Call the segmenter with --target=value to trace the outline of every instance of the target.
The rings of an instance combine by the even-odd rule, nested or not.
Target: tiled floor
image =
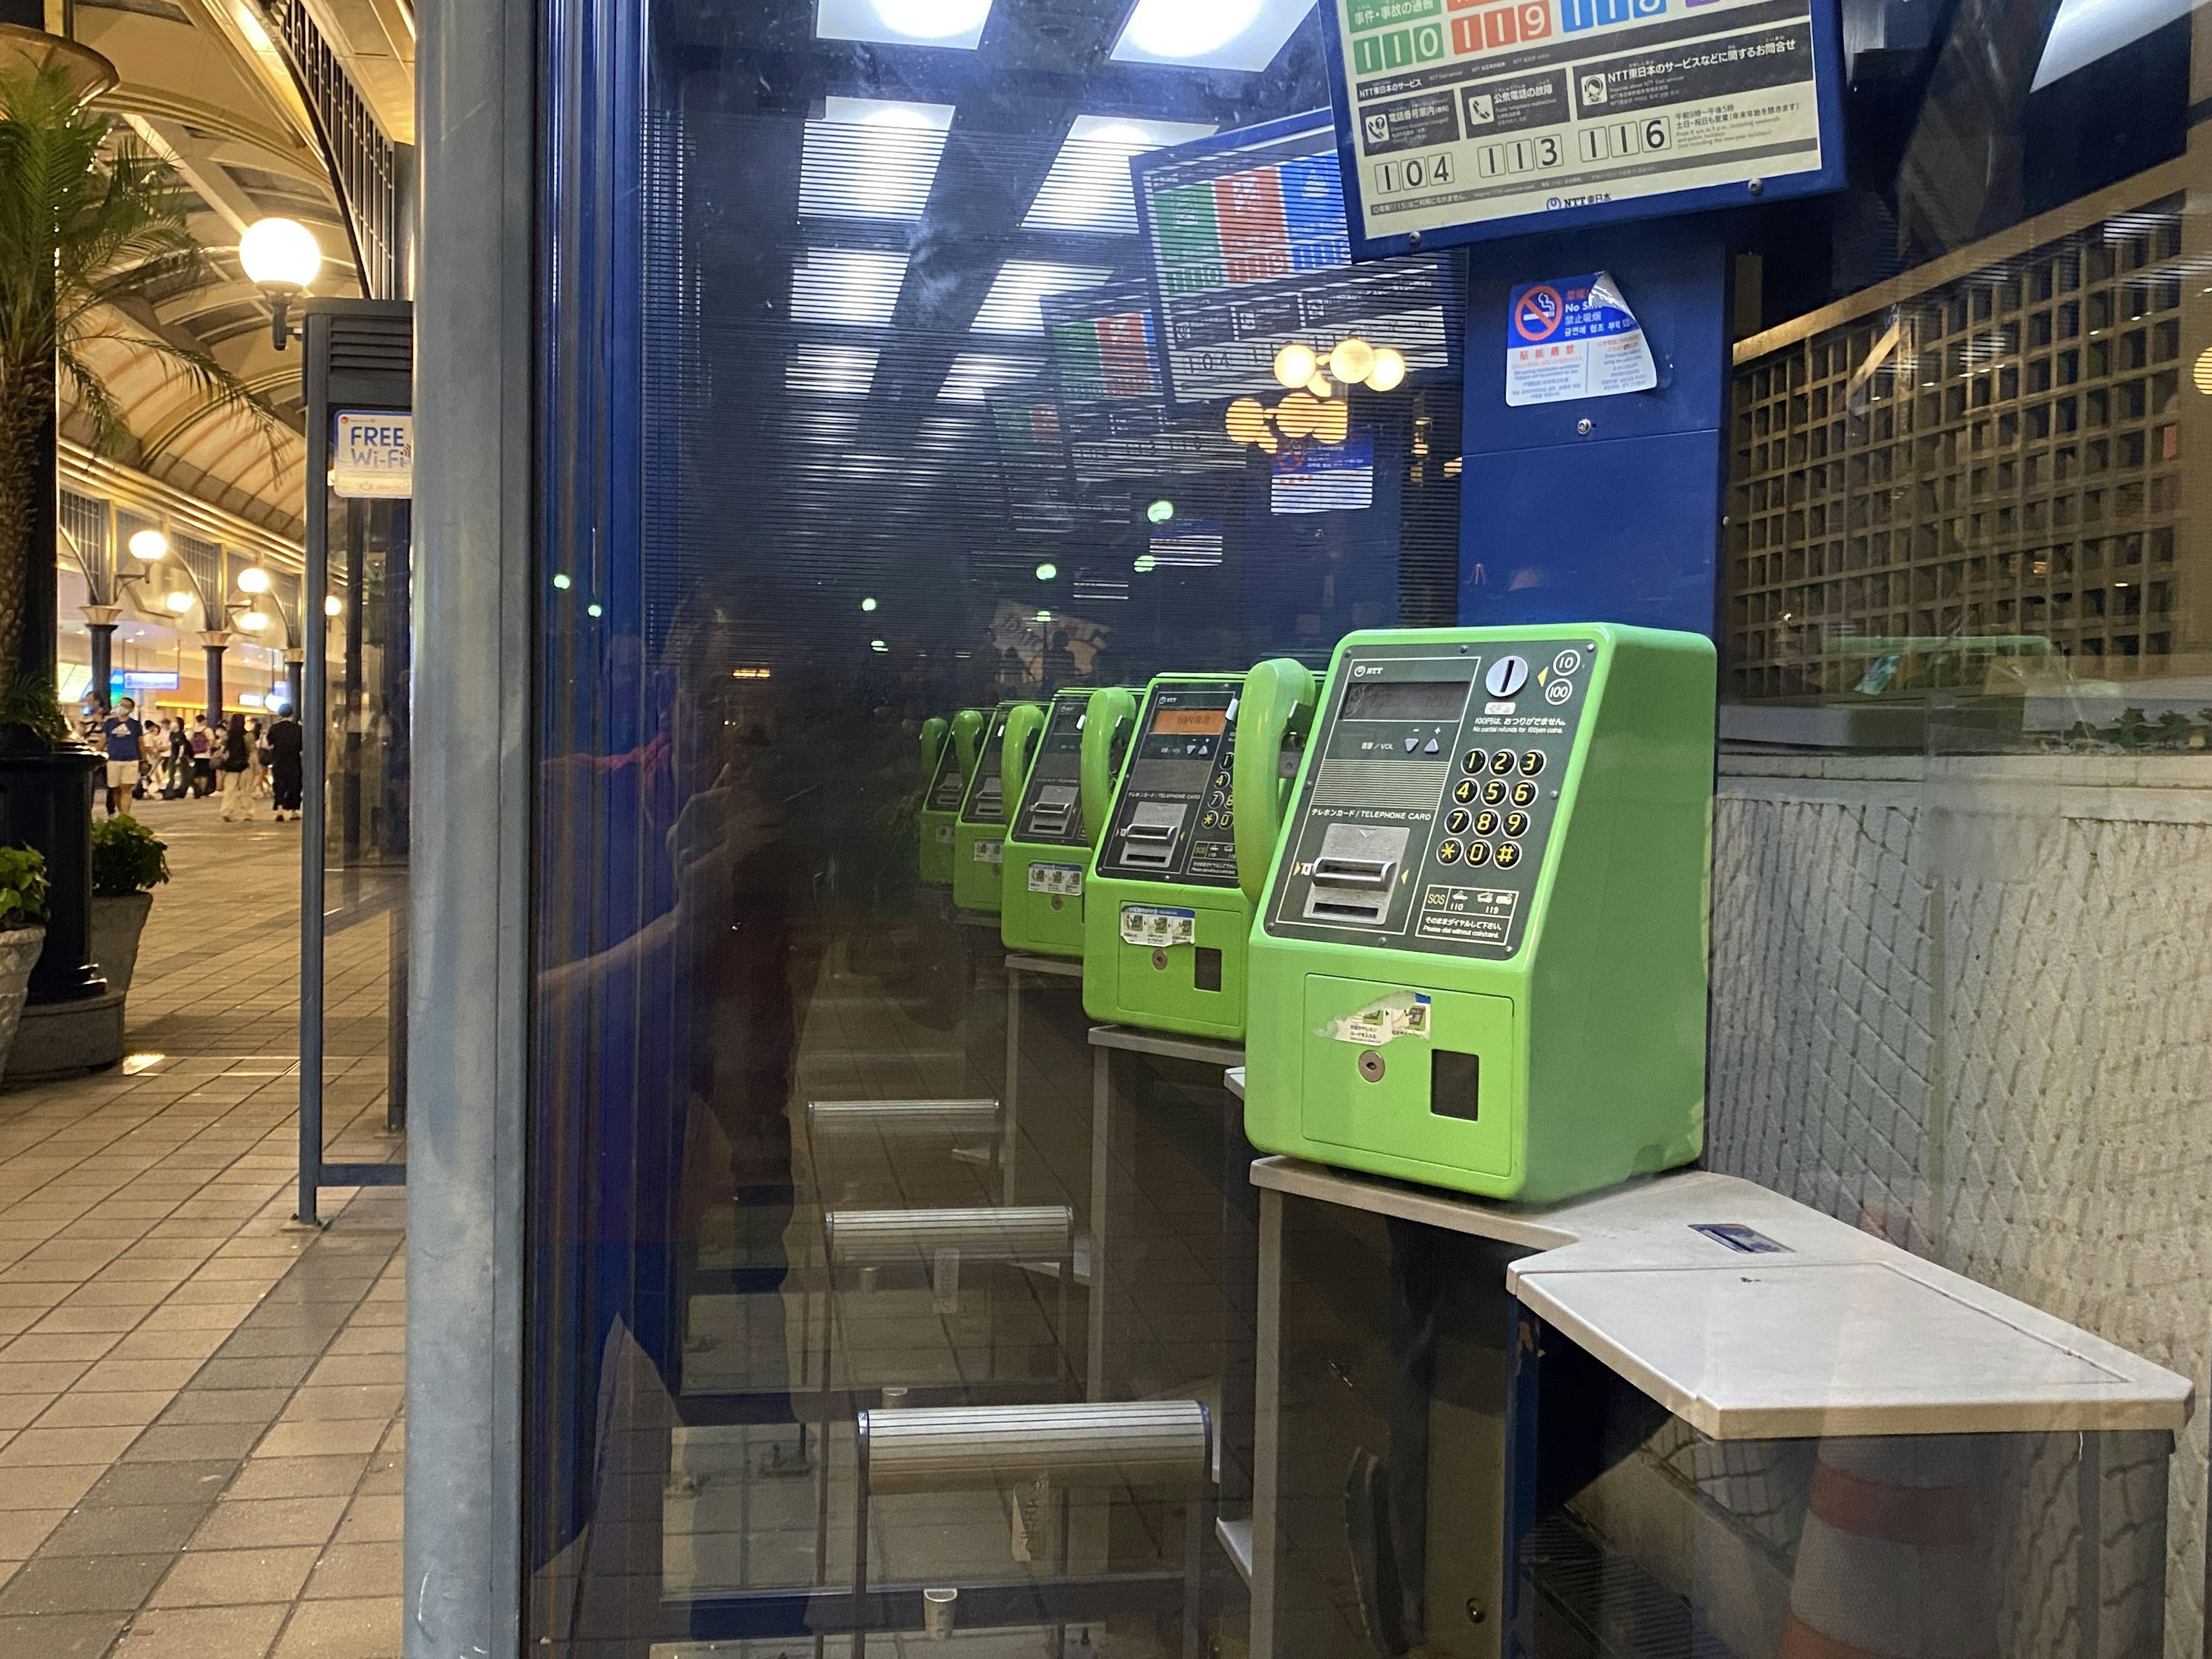
[[[212,803],[141,803],[140,816],[169,842],[173,881],[158,892],[129,1004],[130,1059],[118,1072],[0,1093],[0,1653],[52,1659],[381,1659],[398,1654],[404,1195],[396,1188],[325,1193],[325,1231],[295,1226],[298,826],[220,824]],[[351,1159],[398,1156],[385,1124],[384,989],[392,912],[372,908],[330,939],[331,1048],[326,1088],[333,1150]]]

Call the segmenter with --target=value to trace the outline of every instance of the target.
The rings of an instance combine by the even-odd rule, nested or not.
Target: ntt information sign
[[[1329,41],[1339,139],[1355,257],[1367,258],[1443,244],[1827,191],[1842,184],[1838,27],[1832,0],[1328,0],[1336,20]]]
[[[412,414],[387,411],[340,411],[336,415],[331,469],[331,488],[343,498],[404,498],[411,496]]]

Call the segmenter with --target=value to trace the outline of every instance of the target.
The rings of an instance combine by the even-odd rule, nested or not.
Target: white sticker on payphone
[[[1003,838],[985,840],[980,839],[973,843],[972,861],[984,864],[999,865],[1003,863]]]
[[[1133,945],[1158,948],[1195,942],[1195,912],[1189,908],[1124,905],[1121,910],[1120,932],[1124,941]]]
[[[1322,1033],[1334,1040],[1369,1048],[1382,1046],[1400,1036],[1429,1036],[1432,999],[1426,994],[1401,992],[1385,996],[1364,1009],[1332,1022]]]
[[[1032,892],[1064,896],[1079,896],[1082,890],[1083,866],[1079,865],[1034,862],[1030,865],[1027,878],[1027,890]]]

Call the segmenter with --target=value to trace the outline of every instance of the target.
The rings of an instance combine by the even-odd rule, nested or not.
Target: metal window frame
[[[539,19],[531,0],[425,0],[420,9],[416,79],[421,183],[416,360],[439,366],[416,385],[416,638],[410,890],[409,1276],[404,1650],[409,1659],[514,1659],[520,1644],[525,1194],[532,779],[534,469],[533,371]]]

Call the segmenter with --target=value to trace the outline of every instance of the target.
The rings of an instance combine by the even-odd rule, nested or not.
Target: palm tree
[[[202,393],[209,412],[245,411],[274,446],[281,420],[275,410],[204,352],[154,326],[156,305],[220,279],[187,228],[185,191],[167,166],[110,118],[84,107],[65,70],[52,66],[0,73],[0,726],[26,727],[53,739],[67,735],[50,675],[26,670],[23,634],[32,581],[51,580],[52,558],[33,542],[52,517],[37,498],[50,484],[58,394],[65,388],[90,426],[94,447],[112,453],[131,438],[122,409],[86,354],[97,341],[120,341],[152,356]]]

